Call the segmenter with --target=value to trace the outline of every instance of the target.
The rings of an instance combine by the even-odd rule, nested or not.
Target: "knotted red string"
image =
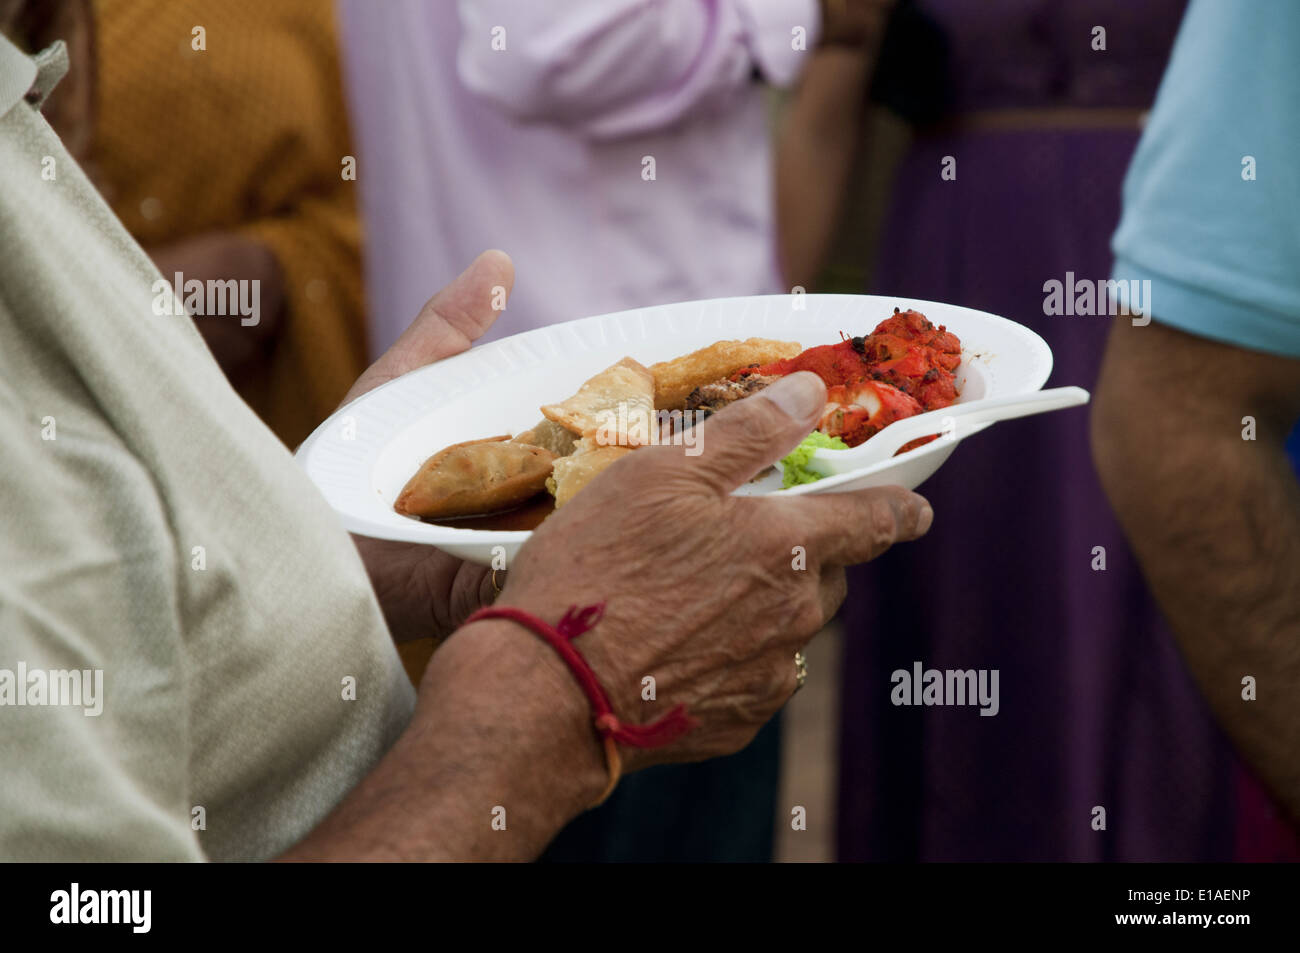
[[[587,697],[594,713],[594,727],[604,741],[610,769],[610,783],[600,800],[604,800],[616,784],[622,767],[615,742],[642,748],[660,747],[672,742],[693,728],[696,724],[681,703],[657,721],[646,724],[624,723],[615,714],[605,691],[583,655],[572,645],[572,641],[598,624],[603,616],[605,606],[604,602],[581,608],[571,606],[556,627],[525,611],[514,607],[494,606],[479,609],[466,620],[466,624],[490,618],[503,618],[517,622],[547,641],[565,662]]]

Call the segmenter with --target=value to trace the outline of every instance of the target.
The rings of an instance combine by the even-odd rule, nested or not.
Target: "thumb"
[[[420,313],[398,339],[359,379],[344,399],[344,405],[377,386],[416,369],[463,352],[489,328],[503,308],[513,285],[514,269],[510,257],[502,251],[490,250],[482,253],[459,275],[425,304]]]
[[[393,351],[414,362],[404,372],[464,351],[488,329],[500,313],[513,286],[514,274],[513,264],[506,252],[489,250],[482,253],[461,273],[426,303],[416,318],[394,345]]]
[[[751,478],[759,471],[787,454],[815,428],[826,402],[826,388],[818,376],[809,372],[799,372],[784,377],[750,397],[737,401],[699,425],[698,446],[702,452],[690,462],[693,475],[714,487],[719,493],[727,494]]]

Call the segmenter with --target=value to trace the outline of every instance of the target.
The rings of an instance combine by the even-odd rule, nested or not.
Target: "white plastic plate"
[[[651,307],[575,320],[485,344],[387,383],[337,411],[300,446],[296,457],[350,532],[378,538],[425,543],[476,563],[489,564],[495,547],[503,547],[508,559],[530,537],[530,531],[488,531],[438,526],[402,516],[391,508],[396,496],[426,458],[449,444],[528,429],[541,419],[539,406],[570,397],[585,380],[627,355],[646,365],[680,356],[723,339],[766,338],[797,341],[806,347],[840,341],[841,334],[866,335],[897,308],[919,310],[935,323],[945,325],[963,341],[963,362],[957,374],[959,401],[1038,391],[1052,372],[1052,354],[1044,341],[1027,328],[1001,317],[952,305],[895,297],[838,295],[782,295],[715,299]],[[822,493],[889,485],[916,488],[945,462],[959,441],[943,439],[868,468],[781,491],[778,472],[738,489],[737,493]],[[984,427],[959,428],[962,440]]]

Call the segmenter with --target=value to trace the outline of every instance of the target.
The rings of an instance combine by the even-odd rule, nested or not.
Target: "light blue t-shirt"
[[[1300,0],[1193,0],[1183,23],[1154,108],[1124,183],[1122,219],[1112,241],[1115,280],[1150,280],[1151,311],[1157,321],[1206,338],[1291,357],[1300,357]]]

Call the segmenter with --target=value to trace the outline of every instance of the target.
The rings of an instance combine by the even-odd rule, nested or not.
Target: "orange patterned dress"
[[[338,65],[333,5],[325,0],[228,0],[204,4],[170,0],[94,0],[95,120],[87,163],[111,207],[146,250],[209,232],[232,232],[260,240],[272,249],[284,280],[283,321],[261,366],[233,382],[243,397],[287,445],[299,443],[336,405],[366,364],[361,265],[361,229],[354,196],[356,182],[342,175],[351,149]]]

